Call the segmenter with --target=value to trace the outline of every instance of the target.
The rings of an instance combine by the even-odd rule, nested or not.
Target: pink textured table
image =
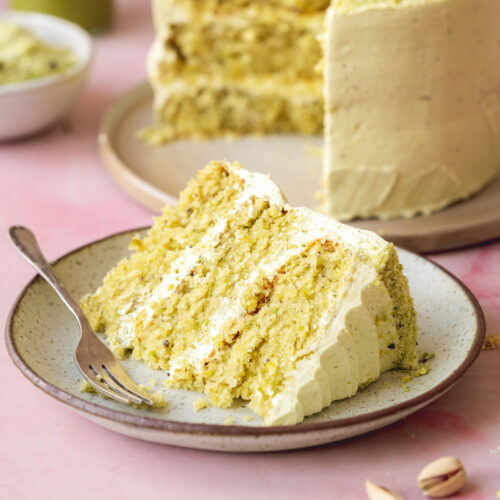
[[[118,435],[94,425],[31,385],[10,362],[5,347],[0,347],[0,499],[51,499],[128,498],[277,499],[288,498],[364,499],[364,478],[400,491],[410,499],[423,498],[415,484],[416,474],[427,462],[444,455],[456,455],[463,460],[470,478],[461,498],[476,499],[494,499],[500,487],[500,350],[484,351],[465,377],[444,397],[406,420],[366,436],[341,443],[308,450],[264,455],[244,455],[211,453],[151,444]],[[48,256],[54,258],[78,246],[113,232],[149,224],[152,214],[120,191],[105,173],[97,154],[96,133],[100,116],[110,101],[131,86],[145,78],[144,58],[153,36],[148,1],[117,1],[117,17],[112,33],[96,38],[96,57],[89,85],[65,123],[33,139],[10,144],[0,144],[0,320],[4,323],[14,298],[33,273],[10,246],[5,236],[8,225],[23,224],[33,228]],[[478,297],[485,311],[489,334],[500,334],[500,242],[476,248],[435,256],[435,260],[460,277]],[[5,8],[5,0],[0,0],[0,8]]]

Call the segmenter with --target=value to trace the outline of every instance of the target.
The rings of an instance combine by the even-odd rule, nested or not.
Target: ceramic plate
[[[50,288],[40,277],[35,277],[24,289],[12,309],[6,326],[6,338],[8,350],[15,364],[29,380],[50,395],[65,403],[90,420],[118,432],[146,440],[195,448],[231,451],[268,451],[307,447],[352,437],[387,425],[412,413],[437,398],[454,385],[475,359],[481,348],[485,332],[484,318],[476,299],[458,280],[436,265],[415,254],[400,249],[400,257],[409,281],[417,312],[420,329],[419,352],[435,353],[435,358],[430,361],[430,372],[406,384],[402,383],[403,373],[395,371],[387,373],[352,398],[335,402],[328,408],[295,426],[261,427],[261,420],[244,406],[227,409],[209,408],[196,412],[191,403],[201,395],[187,391],[162,389],[163,373],[150,369],[141,362],[126,359],[123,364],[135,380],[165,392],[167,405],[165,409],[144,409],[123,405],[95,394],[81,393],[79,389],[80,375],[73,361],[73,354],[78,338],[78,328],[72,316]],[[55,264],[55,272],[76,299],[96,289],[105,274],[119,259],[128,254],[127,246],[135,231],[116,234],[78,249],[59,259]],[[234,426],[223,425],[228,415],[234,419]]]
[[[178,194],[199,169],[212,160],[226,159],[240,162],[249,169],[271,175],[286,195],[291,205],[315,208],[319,206],[319,198],[323,139],[319,137],[291,135],[280,135],[260,137],[244,137],[231,140],[195,141],[175,141],[160,147],[153,147],[138,139],[137,131],[152,123],[152,94],[148,84],[142,84],[121,96],[110,106],[102,120],[99,135],[100,152],[105,166],[121,187],[140,202],[159,213],[165,204],[175,202]],[[500,175],[496,180],[475,196],[463,202],[457,203],[433,215],[383,221],[374,219],[353,221],[352,225],[377,232],[382,236],[400,246],[416,252],[427,252],[457,248],[500,237]]]

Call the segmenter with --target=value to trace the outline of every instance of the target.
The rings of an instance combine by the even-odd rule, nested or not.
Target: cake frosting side
[[[500,172],[500,67],[497,63],[500,38],[500,3],[487,0],[433,0],[371,1],[337,0],[327,13],[327,37],[325,41],[325,97],[326,101],[324,185],[325,212],[340,219],[359,217],[410,217],[418,213],[428,214],[478,191]]]
[[[329,405],[332,401],[353,395],[360,387],[378,378],[382,372],[395,367],[412,368],[416,366],[416,319],[406,279],[402,273],[394,246],[373,233],[351,228],[306,208],[293,208],[288,204],[277,186],[266,176],[246,171],[236,164],[213,162],[182,192],[178,207],[167,207],[144,239],[133,239],[134,253],[111,270],[96,293],[83,298],[82,305],[94,329],[106,332],[111,345],[117,353],[130,355],[168,373],[167,385],[205,392],[216,406],[227,407],[237,398],[247,400],[250,408],[263,417],[265,425],[293,424]]]

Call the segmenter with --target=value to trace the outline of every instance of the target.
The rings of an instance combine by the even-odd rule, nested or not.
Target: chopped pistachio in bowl
[[[36,13],[7,11],[0,13],[0,140],[12,140],[39,132],[57,121],[69,110],[83,87],[89,71],[92,57],[92,39],[84,30],[71,23],[56,17]]]

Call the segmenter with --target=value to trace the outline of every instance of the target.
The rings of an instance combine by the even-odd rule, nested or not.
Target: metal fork
[[[33,233],[27,228],[20,226],[14,226],[9,229],[9,236],[13,244],[21,254],[51,286],[77,319],[81,333],[80,339],[75,351],[74,358],[79,369],[83,376],[95,389],[109,397],[123,403],[131,403],[152,405],[153,401],[147,393],[135,384],[118,362],[110,350],[95,334],[83,312],[55,275],[52,268],[43,255]]]

